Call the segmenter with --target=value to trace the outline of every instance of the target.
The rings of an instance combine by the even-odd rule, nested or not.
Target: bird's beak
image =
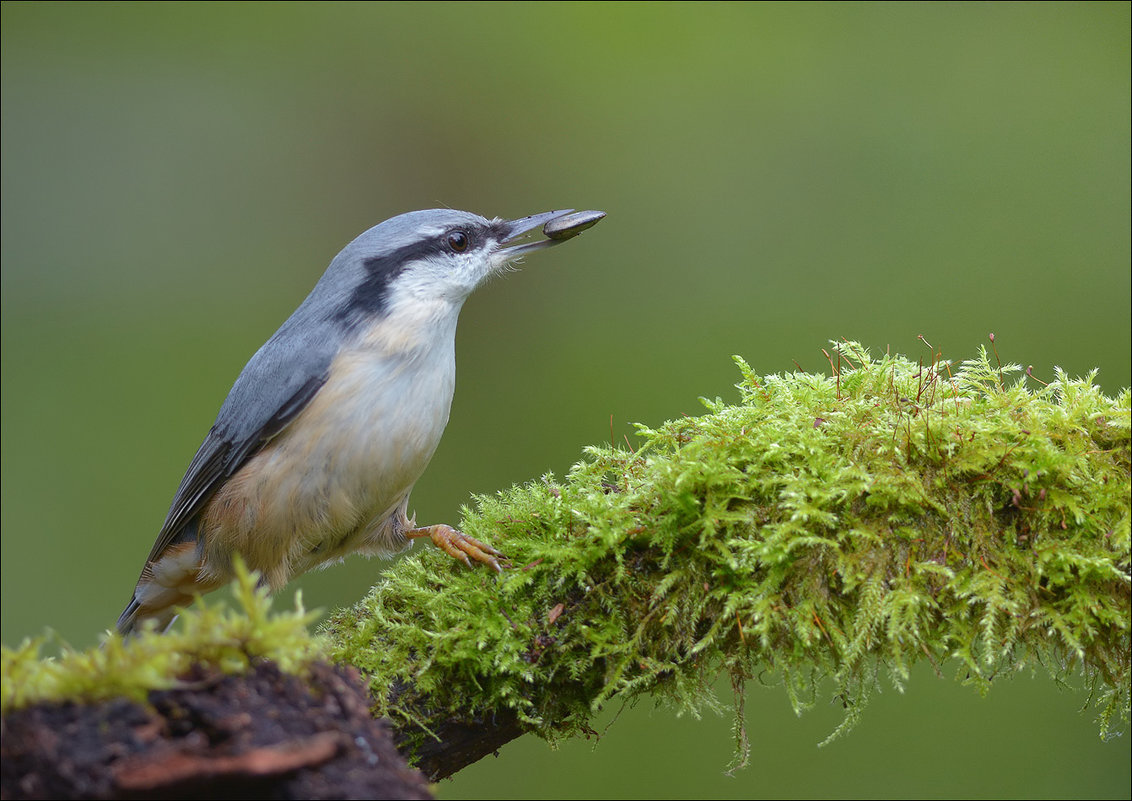
[[[505,236],[501,243],[501,252],[510,260],[533,251],[546,248],[563,242],[595,224],[605,216],[604,212],[592,211],[576,212],[572,208],[533,215],[508,222]],[[542,229],[540,233],[546,237],[531,239],[529,235],[537,229]]]

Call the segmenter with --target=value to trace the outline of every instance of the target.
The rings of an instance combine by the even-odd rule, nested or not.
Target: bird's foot
[[[501,552],[447,525],[436,525],[408,530],[403,534],[410,539],[429,537],[434,544],[450,556],[462,562],[468,567],[472,567],[472,561],[487,565],[498,572],[502,572],[501,558],[505,563],[506,558]]]

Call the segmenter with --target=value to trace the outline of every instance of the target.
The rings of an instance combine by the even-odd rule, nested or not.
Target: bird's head
[[[362,323],[390,313],[395,307],[418,304],[447,306],[457,311],[470,293],[485,280],[531,252],[558,244],[605,217],[602,212],[553,211],[512,220],[488,219],[462,210],[433,209],[406,213],[390,219],[362,233],[335,258],[315,290],[336,319],[348,323]]]

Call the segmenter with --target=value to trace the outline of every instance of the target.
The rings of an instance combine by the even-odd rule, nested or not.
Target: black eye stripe
[[[368,257],[362,260],[364,275],[360,283],[351,291],[349,300],[329,315],[334,319],[350,324],[360,323],[370,315],[385,309],[390,287],[403,272],[415,261],[440,255],[465,253],[474,248],[480,247],[489,239],[501,239],[507,231],[504,225],[483,228],[471,226],[455,228],[439,234],[434,234],[381,255]],[[453,248],[448,239],[455,234],[466,236],[466,246],[462,252]]]

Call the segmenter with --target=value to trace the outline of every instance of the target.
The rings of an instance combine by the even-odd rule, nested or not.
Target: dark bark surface
[[[408,767],[395,749],[388,723],[370,718],[367,692],[355,671],[316,663],[307,677],[288,676],[266,661],[244,676],[230,676],[204,671],[185,677],[181,688],[150,693],[148,707],[125,700],[88,704],[39,704],[3,716],[0,749],[0,795],[4,799],[41,798],[360,798],[431,799],[427,783],[421,773]]]
[[[434,782],[451,776],[463,768],[495,752],[501,747],[526,732],[514,714],[499,714],[490,718],[462,719],[438,719],[429,715],[428,710],[420,710],[423,719],[427,719],[430,730],[436,737],[425,735],[422,740],[421,730],[416,724],[408,723],[394,727],[393,736],[396,746],[429,780]]]

